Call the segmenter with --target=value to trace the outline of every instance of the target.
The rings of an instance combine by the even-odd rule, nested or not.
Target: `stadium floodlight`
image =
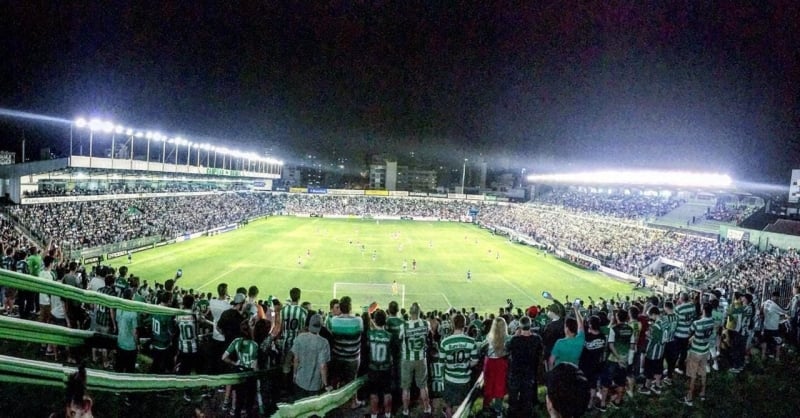
[[[89,129],[93,131],[102,129],[103,125],[103,121],[99,119],[95,118],[92,118],[88,125]]]
[[[114,132],[117,134],[122,134],[124,132],[125,128],[121,125],[117,125],[115,128]]]
[[[151,131],[147,131],[145,135],[145,138],[148,139],[153,139],[154,137],[153,133]]]
[[[194,148],[199,148],[201,144],[197,143],[194,143],[190,142],[189,145]]]
[[[105,121],[104,123],[103,121],[102,130],[106,133],[112,133],[114,130],[114,124],[110,121]]]
[[[677,171],[636,170],[624,171],[605,170],[605,171],[539,175],[528,176],[527,180],[531,182],[548,182],[582,184],[617,184],[640,185],[655,185],[689,187],[728,187],[732,184],[732,180],[728,175],[713,173],[697,173]]]
[[[78,117],[74,122],[75,126],[78,128],[82,128],[86,127],[88,123],[86,119],[82,117]]]
[[[129,128],[127,130],[126,128],[125,134],[128,136],[133,136],[134,132],[133,129]]]
[[[137,131],[135,135],[136,138],[141,138],[145,136],[145,134],[141,131]]]

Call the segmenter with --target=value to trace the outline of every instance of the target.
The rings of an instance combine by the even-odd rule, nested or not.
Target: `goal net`
[[[379,284],[357,283],[333,282],[333,298],[340,298],[348,295],[352,299],[354,315],[360,313],[362,308],[367,306],[376,301],[381,309],[386,310],[390,301],[397,301],[401,308],[405,308],[405,285],[401,284]]]

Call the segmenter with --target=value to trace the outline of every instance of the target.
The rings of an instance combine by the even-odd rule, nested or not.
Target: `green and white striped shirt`
[[[281,321],[283,325],[281,332],[281,346],[284,353],[288,353],[291,349],[295,338],[306,324],[307,312],[302,306],[290,304],[284,306],[281,310]]]
[[[714,320],[710,317],[704,317],[693,322],[690,328],[692,336],[691,343],[689,350],[690,351],[697,354],[705,354],[709,352],[709,343],[714,333]]]
[[[695,305],[689,302],[676,306],[674,311],[678,316],[678,322],[674,337],[677,338],[688,338],[691,324],[695,317]]]
[[[329,318],[327,326],[333,336],[333,344],[331,348],[332,358],[337,360],[350,361],[358,361],[360,354],[361,337],[364,327],[361,317],[341,315]]]
[[[428,331],[428,324],[424,319],[407,320],[401,329],[400,342],[401,340],[401,354],[402,360],[408,360],[412,361],[425,359],[427,348],[426,340]]]
[[[477,362],[478,358],[478,346],[474,339],[464,334],[454,334],[444,339],[440,345],[440,357],[444,359],[445,366],[444,371],[444,378],[445,382],[457,384],[468,384],[471,376],[470,367],[473,362]]]

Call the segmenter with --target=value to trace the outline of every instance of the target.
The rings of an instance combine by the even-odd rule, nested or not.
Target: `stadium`
[[[531,3],[512,6],[496,3],[331,2],[167,3],[158,5],[64,4],[40,9],[24,3],[8,5],[0,84],[0,417],[402,417],[553,417],[800,417],[800,412],[800,206],[800,116],[799,5]]]

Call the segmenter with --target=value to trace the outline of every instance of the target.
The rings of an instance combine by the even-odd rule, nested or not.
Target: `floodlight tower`
[[[469,159],[465,158],[464,159],[462,170],[461,190],[461,194],[465,194],[465,181],[466,165]]]

